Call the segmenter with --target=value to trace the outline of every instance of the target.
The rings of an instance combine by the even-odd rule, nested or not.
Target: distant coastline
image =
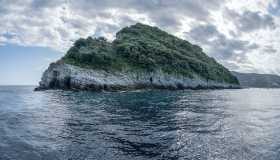
[[[271,74],[264,74],[250,73],[246,73],[232,72],[233,75],[237,77],[239,81],[241,86],[245,88],[280,88],[280,76]]]

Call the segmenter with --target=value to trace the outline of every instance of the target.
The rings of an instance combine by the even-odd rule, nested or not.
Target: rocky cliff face
[[[151,73],[137,72],[126,73],[122,72],[117,72],[113,73],[107,72],[103,70],[97,70],[87,69],[71,65],[61,62],[52,63],[48,69],[44,73],[40,85],[36,90],[53,89],[60,89],[83,90],[93,90],[97,91],[102,90],[107,90],[111,91],[118,90],[141,89],[147,88],[170,89],[206,89],[239,88],[239,85],[233,84],[223,83],[219,83],[214,81],[210,81],[204,80],[198,77],[191,79],[183,76],[177,75],[172,75],[164,73],[160,71]]]
[[[124,89],[155,88],[182,89],[190,88],[192,89],[201,88],[238,88],[239,84],[238,80],[224,67],[215,61],[215,59],[208,57],[199,46],[190,43],[167,33],[157,28],[137,23],[138,24],[125,28],[118,32],[114,41],[110,42],[103,38],[90,38],[77,40],[62,59],[55,63],[52,63],[43,75],[40,85],[37,89],[68,89],[91,90],[116,90]]]

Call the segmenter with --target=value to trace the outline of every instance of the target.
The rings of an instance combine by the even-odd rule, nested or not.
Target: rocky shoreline
[[[139,89],[168,89],[172,90],[185,89],[237,89],[241,87],[239,85],[224,83],[218,83],[214,81],[208,81],[198,77],[192,79],[178,75],[172,75],[164,73],[160,71],[150,73],[144,72],[109,72],[102,70],[87,69],[72,65],[59,61],[60,62],[52,63],[44,73],[39,85],[35,90],[36,91],[52,89],[75,90],[81,90],[100,91],[104,90],[109,91],[128,90]]]

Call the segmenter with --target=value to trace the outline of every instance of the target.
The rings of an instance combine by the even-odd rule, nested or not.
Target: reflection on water
[[[71,159],[76,160],[93,159],[119,159],[124,160],[137,159],[207,159],[234,159],[238,160],[247,159],[271,160],[278,159],[280,151],[280,107],[279,102],[280,90],[258,89],[227,90],[183,91],[166,91],[160,90],[125,92],[104,93],[57,91],[33,92],[31,87],[0,87],[0,159],[9,160],[66,160]]]

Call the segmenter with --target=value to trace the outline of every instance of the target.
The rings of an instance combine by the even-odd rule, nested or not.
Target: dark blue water
[[[104,93],[57,91],[33,92],[33,87],[0,87],[0,159],[7,160],[107,160],[115,159],[126,160],[166,159],[223,160],[276,160],[280,158],[280,90],[264,89],[220,90],[190,91],[165,91],[161,90],[126,92]]]

